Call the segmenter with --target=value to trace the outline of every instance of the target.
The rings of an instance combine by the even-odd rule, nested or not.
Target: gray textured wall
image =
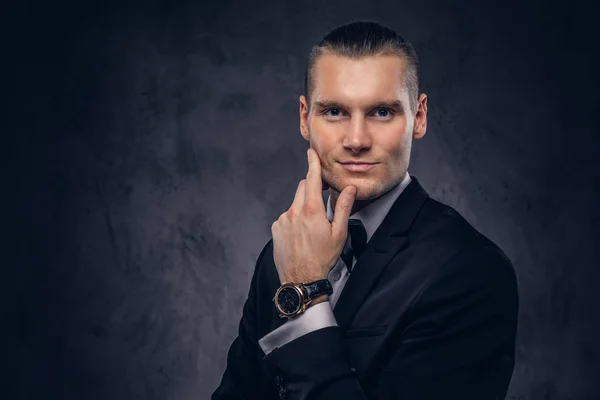
[[[9,399],[206,399],[223,373],[226,352],[235,334],[256,258],[270,235],[270,225],[289,205],[306,170],[305,143],[298,130],[298,97],[301,93],[305,58],[311,46],[328,29],[357,18],[374,19],[390,26],[414,43],[422,61],[423,89],[429,96],[429,132],[414,146],[410,170],[433,196],[451,205],[506,251],[517,269],[521,298],[517,361],[509,399],[599,399],[598,296],[598,212],[592,207],[600,203],[597,139],[594,128],[598,99],[591,51],[592,15],[572,1],[567,10],[553,5],[463,2],[324,1],[294,2],[271,0],[259,3],[225,1],[172,3],[162,2],[57,4],[23,3],[13,6],[2,27],[7,50],[14,52],[5,84],[10,105],[2,124],[4,133],[2,202],[7,236],[1,296],[6,325],[3,334],[7,353]]]

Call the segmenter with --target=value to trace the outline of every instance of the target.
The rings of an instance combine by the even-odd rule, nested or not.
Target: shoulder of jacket
[[[422,207],[409,232],[409,238],[412,245],[434,247],[440,252],[444,253],[443,258],[449,261],[463,252],[463,256],[480,252],[495,253],[510,263],[509,259],[500,247],[476,228],[462,215],[456,209],[430,197]]]

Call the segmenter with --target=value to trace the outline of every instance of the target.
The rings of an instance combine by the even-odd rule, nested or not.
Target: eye
[[[323,115],[331,117],[338,117],[342,115],[342,111],[338,108],[331,108],[324,110]]]
[[[388,118],[392,116],[393,115],[393,111],[387,108],[380,108],[375,111],[375,115],[378,117],[383,118]]]

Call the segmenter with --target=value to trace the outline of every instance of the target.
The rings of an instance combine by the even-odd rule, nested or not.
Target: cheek
[[[391,132],[387,135],[381,135],[381,139],[378,144],[380,149],[386,152],[392,159],[396,158],[403,153],[407,143],[407,135],[396,132]]]
[[[336,139],[337,135],[330,129],[325,129],[325,126],[317,124],[313,124],[309,129],[310,135],[310,143],[313,148],[317,151],[321,158],[322,162],[327,162],[331,153],[335,150],[337,144]]]
[[[406,163],[411,151],[411,140],[409,135],[397,135],[391,140],[386,140],[385,142],[381,142],[381,148],[386,155],[386,173],[389,173],[393,174],[405,168]]]

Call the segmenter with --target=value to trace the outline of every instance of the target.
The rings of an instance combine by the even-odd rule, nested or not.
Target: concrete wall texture
[[[5,75],[9,104],[4,109],[3,204],[6,233],[1,296],[8,372],[4,389],[10,399],[207,399],[220,380],[228,347],[234,338],[256,258],[270,236],[270,226],[291,204],[297,184],[306,174],[305,143],[298,128],[298,97],[302,92],[305,59],[312,45],[330,28],[357,19],[375,20],[389,26],[414,43],[422,63],[422,90],[429,95],[429,123],[426,138],[414,144],[410,170],[434,197],[451,205],[505,250],[516,266],[521,297],[517,360],[508,399],[600,399],[598,264],[599,188],[598,145],[594,124],[597,113],[597,78],[591,49],[593,22],[589,12],[575,1],[566,9],[544,2],[475,2],[263,1],[259,3],[225,0],[216,2],[86,2],[67,4],[22,2],[10,6],[2,28],[10,73]]]

